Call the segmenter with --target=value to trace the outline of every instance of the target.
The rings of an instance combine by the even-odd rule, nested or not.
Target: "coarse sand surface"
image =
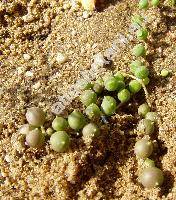
[[[158,8],[151,8],[146,11],[141,11],[137,8],[135,0],[127,1],[122,0],[103,3],[95,12],[86,12],[79,6],[74,6],[73,1],[61,0],[1,0],[0,5],[0,173],[0,199],[5,200],[13,199],[60,200],[64,199],[97,200],[101,199],[144,200],[176,200],[176,55],[176,9],[163,4]],[[140,136],[136,134],[136,125],[139,120],[137,113],[138,104],[145,102],[145,97],[143,93],[134,97],[128,106],[120,108],[118,114],[109,119],[109,124],[101,127],[101,136],[93,141],[91,145],[85,145],[82,139],[73,135],[71,147],[68,152],[60,154],[51,150],[47,141],[42,149],[34,149],[27,147],[24,143],[24,137],[18,133],[19,127],[26,122],[25,118],[26,108],[37,105],[47,112],[47,124],[55,117],[51,112],[51,106],[58,101],[58,95],[65,94],[69,88],[79,77],[79,71],[90,68],[94,55],[109,48],[120,32],[128,37],[131,18],[135,14],[140,14],[146,17],[146,22],[150,35],[146,42],[147,52],[146,60],[150,71],[150,82],[147,87],[153,110],[158,113],[159,119],[153,137],[156,144],[152,158],[156,161],[156,166],[163,170],[165,178],[162,188],[144,189],[138,181],[139,166],[143,163],[135,158],[134,151],[134,144]],[[137,43],[136,39],[130,41],[126,47],[121,49],[113,60],[113,68],[128,71],[130,62],[133,58],[130,50]],[[56,56],[59,51],[69,58],[63,63],[57,63]],[[170,75],[166,78],[160,77],[160,71],[165,68],[171,71]],[[75,105],[79,107],[77,99],[66,109],[72,111]]]

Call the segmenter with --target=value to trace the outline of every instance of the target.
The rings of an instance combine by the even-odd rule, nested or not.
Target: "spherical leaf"
[[[162,171],[159,169],[155,167],[148,167],[144,169],[143,169],[140,175],[139,174],[139,179],[143,186],[147,188],[151,188],[149,189],[156,187],[161,186],[164,180],[164,176]]]
[[[134,148],[134,151],[137,157],[142,158],[143,158],[143,159],[148,157],[152,154],[153,150],[153,146],[152,142],[147,139],[142,139],[138,141],[137,141]]]
[[[42,109],[41,109],[37,107],[32,107],[28,109],[26,114],[26,118],[29,124],[34,126],[38,127],[43,125],[45,121],[45,114]]]
[[[117,109],[116,101],[113,97],[109,96],[105,96],[103,99],[101,106],[102,111],[107,115],[109,116],[115,113],[116,107]]]
[[[44,134],[37,128],[29,132],[26,136],[26,141],[29,146],[32,147],[36,148],[42,146],[44,142],[45,138]]]
[[[64,131],[60,131],[53,133],[50,138],[50,142],[51,148],[52,149],[55,151],[60,152],[65,152],[68,148],[70,144],[70,138],[66,132]]]
[[[74,110],[68,117],[68,122],[70,127],[75,130],[79,130],[79,129],[83,128],[84,124],[85,126],[86,121],[84,116],[81,112]]]

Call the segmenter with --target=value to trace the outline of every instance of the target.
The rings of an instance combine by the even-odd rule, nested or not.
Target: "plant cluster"
[[[38,148],[45,144],[46,138],[49,138],[50,148],[57,152],[65,152],[70,148],[71,140],[70,130],[73,130],[82,134],[82,139],[86,142],[98,137],[101,135],[101,126],[102,122],[107,123],[106,117],[110,117],[118,112],[119,107],[129,102],[133,96],[140,92],[143,88],[147,101],[138,107],[138,114],[142,119],[138,122],[137,131],[143,137],[135,143],[134,152],[137,158],[144,160],[145,167],[140,170],[139,180],[144,187],[151,188],[162,185],[164,178],[163,172],[155,166],[155,162],[149,158],[152,154],[154,150],[153,140],[151,140],[151,136],[155,131],[155,126],[158,118],[157,113],[152,111],[146,86],[148,85],[150,81],[149,77],[150,73],[146,64],[140,60],[145,60],[147,52],[147,42],[149,35],[149,31],[143,24],[144,19],[139,15],[133,16],[132,21],[138,25],[138,29],[136,32],[136,36],[140,43],[135,46],[132,50],[132,53],[135,58],[129,65],[130,69],[129,73],[121,71],[116,71],[110,74],[106,74],[102,77],[90,82],[85,81],[81,86],[81,92],[79,99],[84,108],[83,112],[77,109],[74,110],[65,118],[61,116],[56,116],[54,120],[50,123],[50,127],[45,130],[46,114],[40,108],[36,107],[29,108],[26,113],[26,119],[28,123],[23,125],[19,130],[20,134],[25,134],[27,145],[34,148]],[[147,9],[150,5],[156,7],[160,4],[160,0],[140,0],[138,5],[139,9]],[[164,70],[160,73],[164,77],[168,76],[169,71]]]
[[[164,180],[164,176],[162,171],[158,168],[155,165],[154,161],[148,158],[152,155],[154,147],[153,148],[153,143],[150,136],[152,135],[155,130],[154,124],[157,122],[157,115],[155,112],[151,112],[150,109],[151,109],[148,104],[144,103],[145,104],[140,105],[138,109],[138,113],[141,117],[145,118],[138,122],[138,130],[143,136],[143,138],[137,141],[134,148],[134,151],[138,159],[142,159],[145,160],[145,165],[144,169],[140,170],[139,179],[139,180],[144,187],[149,188],[153,188],[159,186],[161,186]],[[149,34],[147,29],[146,27],[142,27],[142,22],[145,20],[139,15],[133,17],[132,21],[137,24],[139,28],[136,34],[138,40],[146,42]],[[142,78],[146,79],[147,78],[149,73],[147,68],[139,61],[134,61],[131,65],[131,70],[138,78]],[[150,2],[147,0],[140,0],[138,5],[140,10],[141,9],[148,9],[150,5],[156,7],[160,4],[160,0],[151,0]],[[143,44],[138,44],[140,45],[135,46],[133,50],[133,54],[137,57],[142,56],[145,58],[146,53],[145,48]],[[168,74],[167,70],[163,70],[161,74],[163,76],[167,76]],[[145,81],[148,83],[149,79]],[[142,67],[139,68],[142,64]],[[137,70],[138,67],[139,70]]]

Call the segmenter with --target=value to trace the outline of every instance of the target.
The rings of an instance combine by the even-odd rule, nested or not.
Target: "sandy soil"
[[[14,0],[0,2],[0,91],[0,132],[0,163],[1,175],[0,196],[2,200],[9,199],[94,199],[151,200],[176,200],[176,57],[176,10],[166,6],[159,8],[151,8],[147,11],[138,11],[135,5],[137,1],[117,1],[107,4],[102,8],[92,13],[89,18],[83,18],[84,11],[80,8],[73,10],[68,1],[42,0],[38,1]],[[61,154],[51,151],[47,142],[43,148],[38,150],[30,149],[24,145],[24,138],[16,131],[25,121],[24,115],[27,108],[34,105],[43,108],[48,114],[48,123],[54,117],[51,111],[51,105],[58,100],[57,96],[66,92],[70,85],[74,83],[78,77],[80,69],[89,69],[94,54],[105,51],[116,38],[119,32],[128,35],[132,14],[140,13],[147,16],[147,23],[150,30],[150,37],[146,44],[148,49],[147,60],[151,75],[151,81],[148,87],[149,96],[153,109],[157,111],[160,117],[155,134],[153,138],[157,144],[153,156],[157,166],[163,170],[165,175],[165,181],[162,187],[150,190],[142,188],[137,179],[139,163],[134,156],[133,147],[138,137],[135,130],[139,118],[136,113],[138,104],[145,101],[143,94],[135,97],[129,106],[121,108],[118,114],[111,119],[109,125],[102,127],[102,136],[93,142],[92,146],[85,146],[81,138],[72,137],[72,146],[68,152]],[[114,68],[128,71],[128,65],[133,58],[130,51],[136,42],[135,40],[129,43],[127,47],[120,52],[113,61]],[[58,52],[62,52],[68,55],[69,60],[63,64],[58,64],[54,59]],[[159,74],[164,67],[171,71],[170,77],[162,78]],[[72,105],[76,106],[77,102]]]

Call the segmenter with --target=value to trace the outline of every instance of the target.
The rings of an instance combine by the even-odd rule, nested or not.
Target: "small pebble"
[[[29,60],[31,59],[31,55],[27,54],[23,54],[23,58],[28,61]]]
[[[66,62],[68,59],[67,55],[64,54],[60,52],[58,54],[57,52],[56,61],[59,63],[57,64],[62,64]]]
[[[41,84],[42,83],[38,82],[32,86],[34,90],[38,90],[40,88]]]
[[[21,18],[25,21],[23,22],[27,22],[28,23],[33,21],[34,20],[34,16],[30,14],[26,14],[28,15],[25,15]]]
[[[28,71],[25,73],[26,77],[33,77],[34,76],[33,72],[29,71]]]
[[[17,72],[19,75],[23,73],[24,72],[24,68],[22,67],[18,67],[17,70]]]
[[[4,159],[6,160],[6,162],[10,163],[12,160],[10,156],[8,155],[6,155]]]
[[[169,75],[169,71],[166,69],[161,70],[161,73],[160,73],[162,77],[167,77]]]

